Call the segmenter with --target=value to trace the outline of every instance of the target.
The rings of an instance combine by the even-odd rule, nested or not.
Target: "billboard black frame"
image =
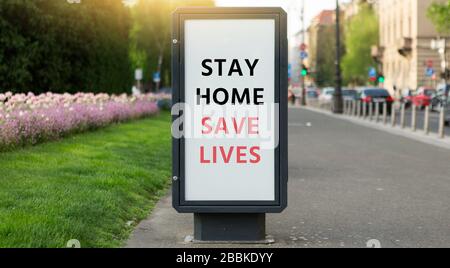
[[[186,201],[184,197],[185,190],[184,165],[185,160],[184,137],[178,138],[172,137],[172,173],[173,177],[172,186],[172,200],[173,206],[178,212],[185,213],[278,213],[283,211],[287,206],[288,158],[287,144],[288,140],[287,84],[288,80],[287,63],[288,54],[287,41],[287,13],[281,8],[196,8],[179,8],[173,13],[172,36],[172,100],[174,104],[185,102],[184,73],[184,21],[191,19],[273,19],[275,24],[275,102],[279,104],[278,119],[278,139],[279,143],[275,151],[275,201]],[[180,115],[172,114],[172,122],[178,119]]]

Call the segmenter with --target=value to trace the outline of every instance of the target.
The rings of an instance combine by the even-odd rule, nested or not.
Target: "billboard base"
[[[247,242],[245,243],[256,242],[267,243],[265,225],[265,213],[194,213],[194,240],[197,242]]]

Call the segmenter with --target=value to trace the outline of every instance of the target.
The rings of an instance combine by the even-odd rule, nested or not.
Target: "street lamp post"
[[[302,1],[301,14],[301,28],[302,26],[301,32],[302,30],[301,37],[301,43],[302,45],[305,44],[305,29],[304,16],[305,6],[305,2],[304,0]],[[300,94],[302,95],[301,100],[301,104],[302,106],[306,106],[306,95],[305,76],[302,75],[304,74],[300,74],[300,81],[302,93]],[[301,71],[303,71],[304,61],[303,57],[301,60],[301,68],[300,66]]]
[[[333,113],[335,113],[339,114],[343,113],[343,109],[342,88],[341,90],[342,85],[342,81],[340,65],[341,59],[341,54],[340,47],[341,49],[340,38],[340,13],[339,0],[336,0],[336,64],[336,86],[335,91],[333,97]]]
[[[441,99],[441,110],[439,132],[439,136],[444,139],[445,135],[445,118],[446,110],[448,109],[447,105],[448,101],[449,93],[447,89],[448,72],[447,57],[447,42],[446,38],[439,38],[437,39],[433,39],[431,43],[431,47],[433,50],[437,50],[440,56],[441,60],[441,65],[443,76],[443,81],[444,93]]]

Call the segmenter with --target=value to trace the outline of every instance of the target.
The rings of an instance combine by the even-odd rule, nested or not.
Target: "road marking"
[[[375,239],[370,239],[370,240],[366,242],[367,249],[368,248],[381,248],[381,244],[379,240]]]
[[[311,127],[312,125],[312,123],[310,122],[306,122],[308,123],[289,123],[288,126],[291,127]]]

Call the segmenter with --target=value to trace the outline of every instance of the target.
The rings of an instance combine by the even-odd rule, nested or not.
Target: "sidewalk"
[[[373,238],[379,240],[382,247],[450,247],[450,177],[450,151],[442,147],[432,146],[412,139],[363,126],[347,120],[342,120],[332,116],[303,109],[289,109],[289,206],[283,213],[267,215],[267,234],[274,237],[276,243],[263,247],[366,247],[366,243]],[[178,214],[171,206],[171,197],[168,195],[159,202],[152,215],[138,225],[127,243],[126,247],[217,247],[218,245],[193,244],[184,242],[185,237],[193,233],[193,214]],[[231,247],[248,247],[248,245],[224,245]]]
[[[172,208],[171,201],[171,196],[169,192],[167,196],[160,200],[149,218],[141,222],[133,233],[126,246],[127,247],[139,248],[146,247],[144,248],[163,247],[180,247],[187,246],[184,242],[185,237],[192,234],[193,218],[192,214],[179,214]]]
[[[443,139],[438,137],[437,133],[430,132],[427,136],[423,130],[419,128],[414,132],[411,130],[410,125],[402,129],[399,122],[393,127],[391,124],[389,117],[386,125],[381,122],[370,121],[370,120],[347,115],[340,115],[334,114],[326,110],[307,106],[305,107],[291,107],[291,109],[303,109],[308,110],[319,113],[335,118],[349,121],[356,124],[375,129],[385,131],[391,134],[402,136],[408,138],[424,143],[444,148],[450,149],[450,133],[446,133],[447,136]],[[400,121],[398,116],[397,121]]]

